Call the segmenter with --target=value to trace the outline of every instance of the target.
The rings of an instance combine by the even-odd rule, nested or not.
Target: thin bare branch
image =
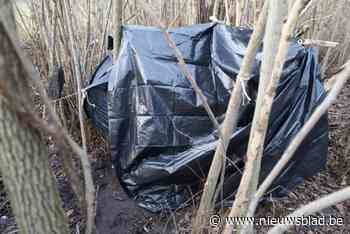
[[[217,19],[219,14],[219,10],[220,4],[222,0],[214,0],[213,12],[212,16]]]
[[[310,203],[296,210],[296,211],[286,217],[298,217],[310,215],[328,207],[335,205],[346,200],[350,199],[350,187],[347,187],[343,189],[326,196]],[[277,225],[268,232],[268,234],[281,234],[288,230],[289,228],[293,226],[294,225],[288,224],[290,225],[284,224],[281,224]]]
[[[258,190],[255,194],[249,207],[248,216],[253,216],[256,208],[260,199],[261,199],[277,177],[285,167],[296,151],[302,142],[309,133],[314,127],[322,116],[326,113],[330,106],[336,101],[337,97],[348,80],[350,76],[350,60],[344,65],[342,70],[331,78],[335,80],[335,84],[323,102],[319,105],[305,124],[289,145],[285,152],[283,154],[281,158],[267,177],[261,185]]]
[[[309,39],[305,39],[301,41],[304,46],[314,46],[327,47],[331,47],[333,48],[338,46],[340,44],[337,42],[328,41],[320,40]]]
[[[119,51],[121,43],[122,35],[122,28],[123,10],[123,0],[114,0],[115,16],[115,17],[112,30],[115,31],[115,36],[114,40],[115,42],[113,55],[114,59],[115,62],[118,57]]]
[[[229,25],[231,24],[230,20],[230,16],[229,9],[230,9],[229,4],[229,0],[225,0],[225,15],[226,13],[225,22],[228,26]]]

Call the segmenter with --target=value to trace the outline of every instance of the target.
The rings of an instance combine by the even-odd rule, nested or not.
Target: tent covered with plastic
[[[95,126],[110,140],[112,157],[120,182],[127,194],[141,206],[155,212],[167,209],[176,209],[190,204],[194,194],[200,191],[209,169],[218,141],[218,134],[190,83],[181,71],[173,50],[169,46],[163,33],[156,27],[128,26],[123,28],[123,40],[118,60],[114,66],[111,58],[107,57],[97,69],[87,88],[88,101],[85,102],[85,109]],[[206,97],[219,123],[223,122],[229,98],[242,62],[251,33],[248,29],[231,27],[220,24],[205,24],[172,29],[170,33],[182,53],[188,68]],[[325,96],[325,91],[320,80],[320,68],[315,50],[301,45],[296,39],[291,41],[287,58],[274,102],[265,143],[260,179],[262,181],[275,165],[290,142]],[[326,114],[309,134],[282,173],[274,182],[272,196],[277,197],[285,195],[298,184],[322,170],[326,164],[328,141],[328,120]],[[223,187],[224,202],[232,202],[241,178],[257,94],[262,53],[259,49],[247,87],[248,94],[253,101],[241,103],[238,129],[233,133],[228,147],[225,183]]]

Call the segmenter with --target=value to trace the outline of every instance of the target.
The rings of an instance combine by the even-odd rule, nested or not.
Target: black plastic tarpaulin
[[[204,108],[202,103],[181,71],[173,51],[169,46],[162,32],[156,27],[128,26],[123,28],[123,42],[117,63],[113,66],[111,57],[107,57],[97,69],[87,89],[88,99],[85,103],[85,108],[96,127],[109,136],[112,155],[119,179],[125,191],[143,207],[155,212],[165,209],[175,209],[186,205],[201,187],[205,179],[218,142],[218,135]],[[220,24],[205,24],[173,29],[169,32],[182,53],[192,75],[205,95],[219,123],[222,123],[230,95],[240,68],[251,33],[248,29],[231,27]],[[266,139],[260,179],[264,179],[279,159],[287,146],[326,94],[320,81],[320,69],[314,49],[302,47],[296,39],[291,42],[287,58],[274,102]],[[328,142],[328,120],[326,114],[304,141],[286,168],[274,183],[273,196],[283,196],[296,185],[323,169],[326,163]],[[256,58],[247,90],[253,101],[241,104],[238,128],[232,135],[229,146],[225,182],[223,192],[225,200],[232,201],[236,189],[239,184],[241,172],[244,166],[244,162],[257,93],[262,53],[260,49]]]

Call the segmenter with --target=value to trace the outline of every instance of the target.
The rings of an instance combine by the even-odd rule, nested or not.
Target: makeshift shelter
[[[120,181],[127,194],[138,202],[142,207],[155,212],[167,209],[175,209],[191,203],[191,198],[202,186],[210,166],[218,141],[218,135],[200,100],[179,67],[177,60],[164,35],[157,27],[128,26],[123,28],[123,40],[117,64],[113,65],[111,57],[107,57],[98,68],[86,89],[88,98],[85,104],[86,111],[96,127],[109,137],[113,161]],[[252,30],[231,27],[220,24],[206,24],[172,29],[170,33],[181,52],[193,77],[205,95],[219,123],[222,123],[232,88],[235,83]],[[287,58],[274,102],[266,139],[260,179],[264,179],[279,159],[285,149],[326,94],[320,79],[320,67],[317,60],[316,51],[312,48],[305,48],[294,39],[291,42]],[[308,135],[284,171],[274,182],[272,196],[283,196],[298,184],[322,170],[326,164],[328,141],[328,120],[326,114]],[[223,193],[225,201],[232,202],[234,193],[238,186],[243,168],[257,93],[262,55],[260,50],[257,55],[247,89],[252,101],[241,104],[238,128],[231,137],[227,155],[226,176]]]

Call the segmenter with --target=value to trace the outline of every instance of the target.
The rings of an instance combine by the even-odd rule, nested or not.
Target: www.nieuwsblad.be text
[[[211,215],[209,222],[212,227],[219,227],[226,224],[231,225],[246,225],[267,226],[283,224],[285,225],[308,226],[344,226],[344,217],[324,216],[312,216],[290,217],[232,217],[222,217],[218,215]]]

